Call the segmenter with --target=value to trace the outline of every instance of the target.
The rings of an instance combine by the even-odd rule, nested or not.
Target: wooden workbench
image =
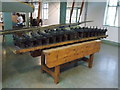
[[[54,78],[54,82],[57,84],[59,81],[60,69],[61,65],[63,65],[67,63],[72,61],[72,62],[77,60],[78,61],[83,59],[80,59],[86,56],[89,56],[89,58],[87,58],[86,62],[88,62],[88,67],[91,68],[92,68],[92,66],[94,55],[97,51],[98,53],[100,49],[101,41],[99,40],[94,40],[92,41],[91,41],[80,43],[70,45],[59,47],[53,49],[43,50],[41,57],[41,68],[42,72],[44,71],[51,75]],[[54,70],[51,70],[51,68],[54,68]]]

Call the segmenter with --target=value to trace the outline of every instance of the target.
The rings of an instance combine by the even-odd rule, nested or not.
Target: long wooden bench
[[[98,52],[100,49],[100,47],[101,41],[95,40],[96,41],[91,41],[87,42],[74,44],[61,47],[58,47],[53,49],[43,50],[41,57],[41,69],[42,73],[44,71],[51,75],[54,79],[54,82],[57,84],[59,81],[60,70],[60,66],[64,64],[69,62],[74,61],[77,59],[87,56],[88,56],[90,57],[86,60],[88,63],[88,67],[91,68],[92,68],[93,59],[94,55],[94,53]],[[54,71],[51,70],[51,68],[54,68]],[[82,60],[81,58],[80,60]]]

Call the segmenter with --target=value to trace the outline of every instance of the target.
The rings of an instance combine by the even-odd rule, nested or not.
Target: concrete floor
[[[0,89],[2,89],[2,42],[3,36],[0,36]],[[1,24],[0,26],[0,32],[2,29]]]
[[[3,57],[2,61],[3,69],[3,74],[2,79],[3,77],[3,83],[2,87],[5,88],[117,88],[118,86],[118,47],[116,46],[111,46],[106,44],[102,44],[100,52],[95,54],[94,62],[92,70],[91,68],[90,70],[87,66],[86,68],[86,63],[80,62],[79,61],[79,65],[75,67],[73,67],[73,64],[65,68],[67,69],[62,69],[63,72],[60,75],[60,83],[56,85],[55,83],[54,85],[53,79],[52,77],[45,73],[41,73],[40,70],[40,57],[36,58],[33,58],[27,53],[21,55],[19,54],[17,55],[13,54],[11,50],[7,47],[5,48],[7,49],[3,49]]]

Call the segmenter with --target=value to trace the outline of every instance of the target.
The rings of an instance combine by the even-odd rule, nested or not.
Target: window
[[[36,3],[34,2],[33,4],[35,8],[34,9],[33,15],[33,19],[37,19],[38,15],[38,3]]]
[[[48,3],[43,3],[42,6],[42,19],[48,19]],[[37,19],[38,15],[38,4],[39,3],[35,2],[33,4],[35,8],[34,12],[33,13],[33,18],[36,19]]]
[[[42,8],[42,19],[48,19],[48,3],[43,3]]]
[[[118,12],[119,4],[120,0],[119,1],[117,0],[108,0],[105,13],[104,21],[104,25],[113,26],[119,27],[118,26]]]
[[[73,11],[71,21],[71,23],[76,23],[78,21],[80,9],[78,8],[74,8]],[[70,17],[70,13],[72,8],[67,8],[66,15],[66,23],[69,23]]]
[[[0,23],[3,22],[2,12],[0,12]]]

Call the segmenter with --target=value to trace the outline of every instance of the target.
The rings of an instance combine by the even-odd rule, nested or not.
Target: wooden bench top
[[[49,68],[50,68],[66,63],[76,59],[81,58],[85,56],[87,56],[91,54],[93,54],[99,51],[100,49],[100,45],[101,41],[99,40],[94,40],[96,41],[91,41],[82,43],[74,44],[66,46],[64,46],[52,49],[44,50],[43,51],[44,56],[45,54],[46,64]]]

